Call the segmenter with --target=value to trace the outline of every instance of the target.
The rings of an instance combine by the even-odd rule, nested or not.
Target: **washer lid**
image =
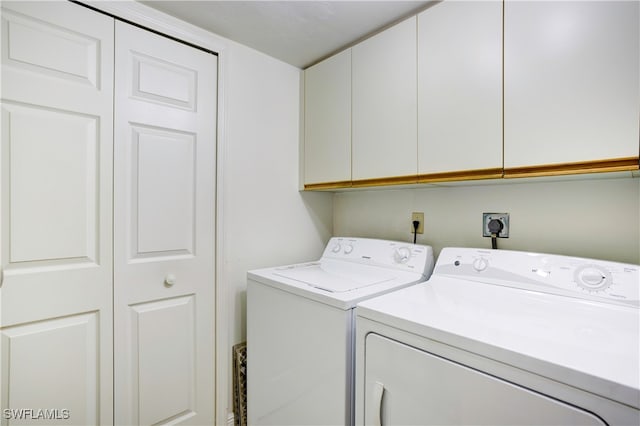
[[[300,264],[247,271],[248,280],[282,290],[296,295],[341,309],[352,309],[360,301],[420,282],[424,281],[425,277],[420,273],[340,261],[325,258],[317,262],[309,262]]]
[[[346,262],[331,261],[326,259],[322,262],[311,262],[311,263],[275,268],[274,275],[290,279],[304,283],[312,287],[335,293],[350,291],[394,280],[398,274],[393,271],[350,264]]]

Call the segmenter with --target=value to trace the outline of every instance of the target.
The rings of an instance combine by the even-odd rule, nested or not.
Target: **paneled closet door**
[[[155,424],[169,421],[182,424],[214,424],[214,254],[217,56],[121,22],[116,22],[114,192],[114,274],[115,424]]]
[[[3,425],[20,418],[29,423],[90,425],[112,423],[112,239],[113,19],[68,2],[2,2],[2,134],[0,156],[1,239],[0,338],[0,402]]]

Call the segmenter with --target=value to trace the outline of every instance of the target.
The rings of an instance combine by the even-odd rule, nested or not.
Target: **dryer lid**
[[[606,397],[640,409],[640,311],[634,308],[515,288],[474,282],[434,275],[429,281],[358,303],[357,315],[432,340],[533,372],[599,395],[606,389]]]
[[[313,287],[334,293],[346,292],[397,279],[397,274],[395,271],[376,267],[368,267],[361,265],[356,265],[345,262],[335,261],[325,259],[321,262],[314,262],[303,264],[287,266],[275,269],[274,274],[275,275],[301,282]]]

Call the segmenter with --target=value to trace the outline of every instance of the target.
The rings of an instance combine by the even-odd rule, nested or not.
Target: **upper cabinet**
[[[352,177],[354,186],[376,184],[407,182],[416,182],[417,164],[416,156],[417,140],[416,35],[416,17],[412,17],[352,47]]]
[[[514,177],[639,170],[640,132],[640,1],[462,1],[446,0],[433,4],[418,15],[404,21],[305,71],[306,89],[305,189],[320,189]]]
[[[491,178],[502,176],[502,1],[467,2],[445,1],[430,8],[418,15],[417,51],[418,69],[418,163],[419,182],[443,180]]]
[[[504,158],[505,176],[517,176],[545,174],[634,169],[638,169],[640,96],[639,82],[640,46],[639,24],[640,14],[640,3],[627,1],[535,2],[507,1],[505,5],[504,102]]]
[[[306,189],[342,186],[350,186],[351,176],[351,48],[305,70],[305,130],[304,155],[305,185]]]

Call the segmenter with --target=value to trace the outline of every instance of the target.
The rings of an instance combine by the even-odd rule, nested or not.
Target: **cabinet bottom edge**
[[[640,162],[639,157],[624,158],[584,162],[551,164],[521,167],[485,169],[423,174],[417,175],[378,178],[305,184],[304,191],[322,191],[343,190],[374,187],[386,187],[404,185],[408,186],[444,182],[457,182],[481,180],[510,179],[540,177],[547,177],[571,175],[600,173],[623,172],[635,172],[640,170]]]
[[[551,164],[547,165],[507,168],[504,169],[504,178],[510,179],[512,178],[529,177],[558,176],[576,174],[605,173],[612,172],[635,171],[640,169],[639,157],[624,158],[596,161],[573,163]]]

